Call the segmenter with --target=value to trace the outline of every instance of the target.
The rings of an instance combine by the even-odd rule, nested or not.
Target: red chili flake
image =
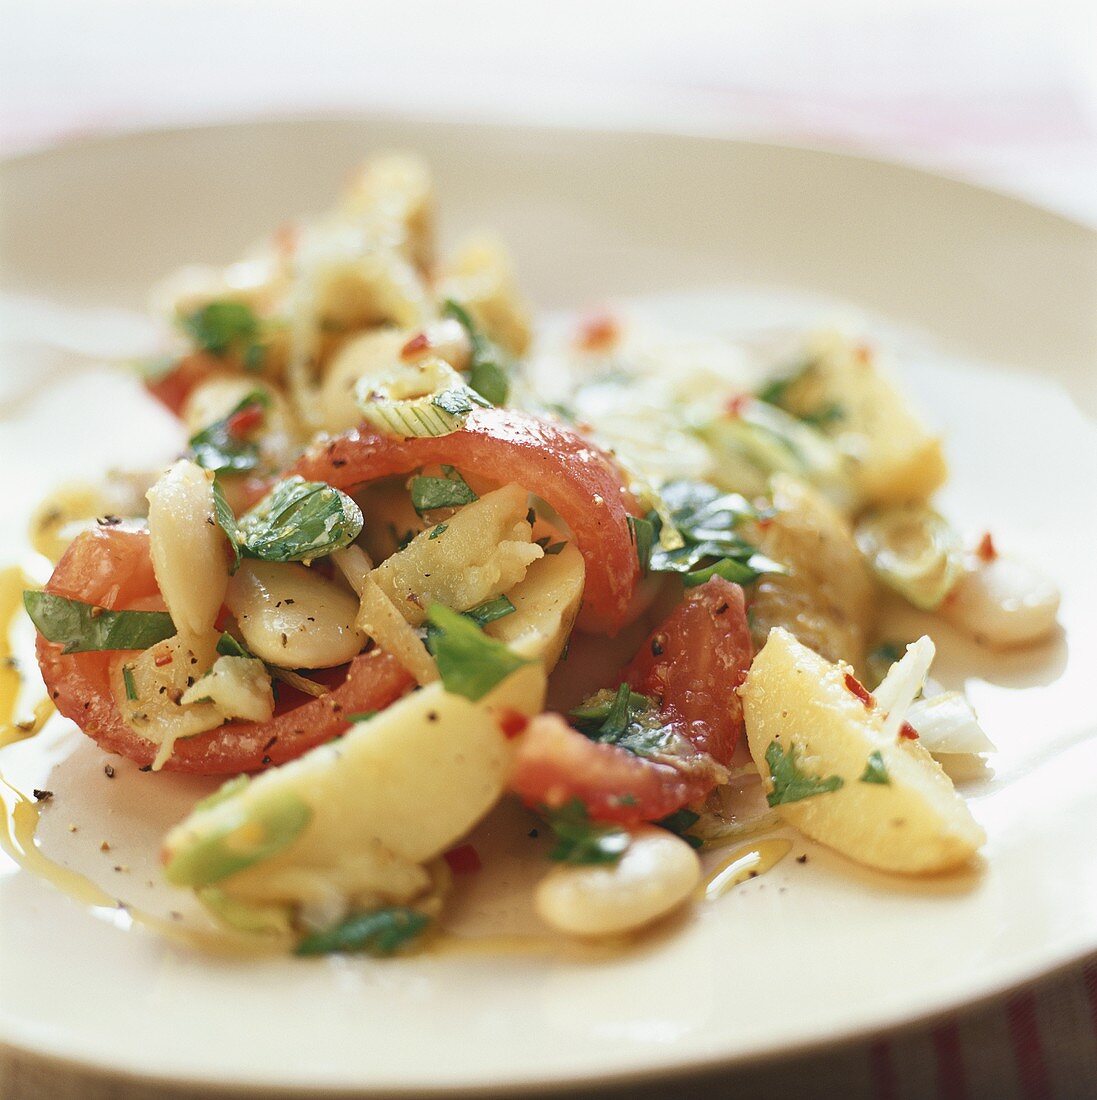
[[[899,730],[899,735],[900,739],[915,740],[919,738],[917,730],[907,722],[904,721]]]
[[[528,718],[519,712],[511,709],[506,709],[501,712],[498,719],[500,727],[508,740],[516,737],[524,731],[529,723]]]
[[[165,651],[157,654],[154,658],[154,665],[159,668],[161,668],[171,664],[173,660],[173,654],[169,651]]]
[[[844,679],[846,688],[855,696],[862,701],[866,708],[871,709],[875,706],[875,700],[872,694],[851,674],[847,672]]]
[[[724,407],[724,411],[727,416],[735,418],[741,416],[744,409],[750,398],[748,394],[742,393],[734,396],[727,401]]]
[[[577,347],[589,351],[608,351],[620,339],[620,325],[614,317],[607,313],[597,313],[584,318],[580,323],[575,342]]]
[[[871,362],[872,356],[872,348],[866,344],[860,344],[855,347],[853,351],[854,358],[859,364],[866,365]]]
[[[249,434],[262,425],[264,418],[264,409],[259,403],[249,404],[231,415],[226,422],[226,434],[231,438],[238,441],[246,438]]]
[[[223,604],[219,610],[213,627],[220,632],[224,632],[232,616],[231,612],[227,606]]]
[[[983,536],[976,549],[976,554],[979,559],[985,563],[993,562],[999,556],[991,534],[988,530]]]
[[[400,353],[402,359],[413,359],[431,347],[430,338],[426,332],[420,332],[409,339],[403,346]]]
[[[474,846],[470,844],[465,844],[445,852],[444,857],[452,872],[457,875],[475,873],[482,869],[482,863]]]

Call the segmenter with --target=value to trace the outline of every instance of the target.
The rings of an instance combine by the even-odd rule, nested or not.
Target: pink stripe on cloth
[[[1006,1004],[1006,1012],[1014,1059],[1022,1094],[1028,1100],[1044,1100],[1052,1096],[1051,1084],[1036,1015],[1036,994],[1031,991],[1024,991],[1012,997]]]
[[[938,1093],[942,1100],[966,1100],[967,1091],[962,1042],[958,1023],[952,1019],[932,1030],[932,1041],[937,1064]]]
[[[868,1051],[869,1071],[875,1100],[897,1100],[898,1094],[895,1070],[890,1043],[885,1038],[872,1043]]]

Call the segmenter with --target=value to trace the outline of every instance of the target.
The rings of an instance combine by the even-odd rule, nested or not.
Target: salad
[[[172,324],[162,361],[143,365],[149,393],[185,425],[188,447],[167,469],[115,476],[46,501],[34,522],[34,545],[56,563],[47,583],[24,594],[49,700],[92,740],[144,770],[225,777],[162,841],[163,875],[235,934],[307,955],[354,950],[386,955],[428,943],[450,897],[481,865],[468,834],[505,800],[527,807],[522,828],[554,838],[533,905],[554,933],[585,939],[622,937],[704,896],[702,855],[733,839],[790,826],[858,863],[900,875],[944,874],[971,862],[986,838],[942,764],[993,750],[969,703],[931,680],[932,638],[892,639],[880,627],[883,605],[900,600],[995,649],[1035,644],[1055,629],[1059,592],[1037,569],[1000,551],[990,534],[967,540],[931,502],[948,475],[941,442],[900,393],[882,351],[844,333],[770,333],[719,345],[656,330],[639,318],[600,312],[532,344],[530,319],[501,245],[481,238],[439,258],[431,177],[417,158],[393,154],[370,161],[327,216],[282,228],[250,257],[225,269],[188,268],[154,291],[155,306]]]

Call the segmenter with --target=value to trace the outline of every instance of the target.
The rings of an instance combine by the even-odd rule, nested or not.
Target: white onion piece
[[[976,754],[997,751],[995,746],[980,725],[974,710],[966,698],[960,692],[946,692],[912,703],[906,714],[906,719],[918,733],[922,745],[933,755]]]
[[[885,677],[873,694],[880,711],[886,714],[882,729],[884,741],[891,741],[895,739],[903,722],[908,720],[908,712],[912,704],[922,690],[930,667],[935,655],[935,645],[927,635],[908,645],[903,657],[893,664]]]

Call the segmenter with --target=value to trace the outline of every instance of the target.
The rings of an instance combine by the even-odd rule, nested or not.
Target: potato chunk
[[[872,624],[874,585],[845,518],[813,488],[788,476],[778,475],[773,478],[773,501],[776,513],[771,520],[746,536],[765,554],[789,568],[788,574],[764,574],[756,583],[750,601],[750,619],[756,649],[763,644],[773,626],[785,627],[803,642],[829,660],[845,660],[859,668],[863,659],[866,635]]]
[[[373,578],[411,625],[421,625],[431,604],[436,602],[462,612],[506,591],[523,579],[530,564],[544,556],[541,547],[531,541],[532,529],[527,519],[528,494],[518,485],[509,485],[465,506],[445,521],[420,533],[405,547],[374,570]]]
[[[741,689],[750,751],[780,815],[809,836],[864,864],[887,871],[919,875],[950,870],[970,860],[986,837],[944,772],[917,740],[886,738],[881,713],[867,705],[846,686],[846,669],[829,663],[780,628],[773,630]]]
[[[582,555],[574,545],[569,543],[559,553],[539,559],[530,566],[525,578],[506,593],[515,607],[515,612],[488,624],[484,629],[487,634],[506,644],[520,656],[539,659],[549,671],[555,666],[571,631],[582,597],[585,575],[585,565]]]

